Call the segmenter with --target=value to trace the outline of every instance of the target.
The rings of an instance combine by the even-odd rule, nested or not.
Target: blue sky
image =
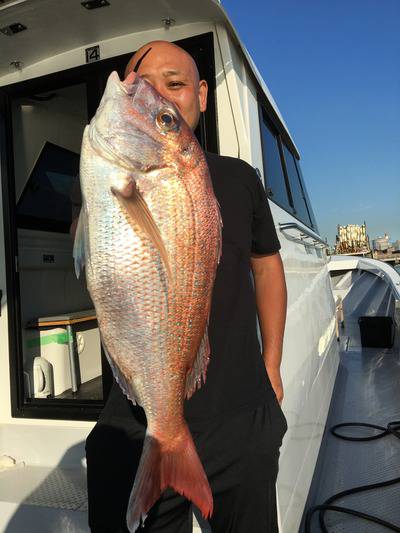
[[[223,0],[223,5],[262,74],[288,126],[301,155],[302,168],[321,234],[332,244],[335,238],[337,224],[360,223],[366,220],[368,233],[371,239],[387,231],[393,240],[400,238],[400,0],[395,0]]]

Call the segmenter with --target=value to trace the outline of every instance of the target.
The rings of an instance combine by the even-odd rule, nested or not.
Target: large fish
[[[204,155],[192,132],[174,105],[161,96],[150,84],[132,72],[123,83],[114,71],[109,77],[104,95],[94,118],[84,131],[81,156],[80,176],[83,201],[74,247],[75,265],[78,273],[85,263],[87,284],[95,306],[103,345],[115,377],[127,397],[144,408],[148,425],[142,455],[128,505],[127,522],[130,532],[135,531],[163,490],[169,486],[195,503],[206,518],[212,513],[213,503],[210,487],[183,415],[183,400],[192,394],[205,378],[210,352],[207,328],[213,286],[221,248],[221,218]]]

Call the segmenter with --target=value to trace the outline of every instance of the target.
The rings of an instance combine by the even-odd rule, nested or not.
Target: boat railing
[[[351,270],[359,269],[362,271],[366,271],[371,273],[385,281],[391,289],[393,297],[395,301],[395,316],[394,318],[398,327],[400,328],[400,275],[394,268],[382,261],[376,259],[352,256],[343,256],[337,255],[332,257],[331,255],[330,270]]]
[[[308,246],[312,246],[316,248],[327,248],[328,246],[326,242],[317,234],[313,231],[295,222],[291,222],[287,223],[279,223],[279,227],[280,231],[284,234],[286,238],[292,241]],[[299,233],[296,235],[290,233],[290,230],[295,230]]]

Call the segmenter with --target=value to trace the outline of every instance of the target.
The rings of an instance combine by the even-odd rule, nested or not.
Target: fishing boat
[[[280,470],[276,489],[280,532],[293,533],[300,529],[305,508],[310,504],[310,492],[333,395],[334,386],[343,351],[343,332],[339,318],[343,303],[354,292],[349,287],[377,289],[378,283],[361,282],[363,266],[341,265],[340,280],[335,277],[325,241],[321,238],[303,177],[299,150],[266,84],[220,3],[212,0],[195,3],[182,0],[0,0],[0,161],[1,167],[0,232],[0,530],[8,533],[33,532],[88,532],[85,457],[85,440],[95,423],[111,388],[112,374],[101,350],[95,312],[84,282],[75,278],[72,260],[71,217],[71,188],[78,175],[81,134],[98,106],[109,73],[115,69],[122,77],[128,58],[144,43],[159,38],[177,43],[195,58],[202,78],[207,80],[210,90],[207,110],[202,116],[196,135],[205,150],[244,159],[255,168],[266,190],[280,242],[289,296],[282,368],[285,396],[282,407],[289,425],[280,453]],[[393,303],[385,308],[394,315],[399,294],[392,291]],[[367,274],[384,282],[379,265]],[[207,531],[207,524],[196,522],[195,531]],[[396,286],[394,269],[391,290]]]

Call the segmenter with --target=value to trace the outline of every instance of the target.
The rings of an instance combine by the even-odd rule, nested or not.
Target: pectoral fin
[[[128,215],[142,230],[149,238],[159,252],[167,273],[169,279],[171,280],[172,276],[172,272],[170,266],[167,251],[164,244],[159,230],[143,197],[137,188],[133,181],[127,184],[123,189],[119,189],[112,187],[112,191],[120,203],[123,209]]]

